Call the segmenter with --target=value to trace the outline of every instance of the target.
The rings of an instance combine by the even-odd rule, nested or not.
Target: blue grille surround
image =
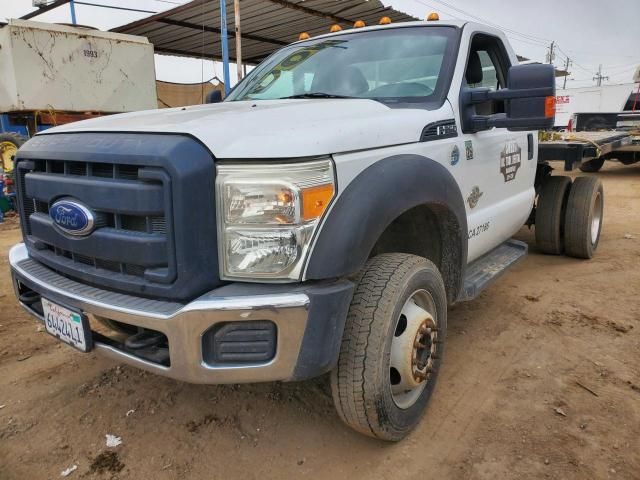
[[[175,300],[188,300],[221,284],[218,274],[215,219],[215,168],[212,154],[193,138],[180,135],[105,133],[42,134],[27,142],[19,151],[16,164],[18,195],[24,239],[31,257],[63,275],[105,288],[150,297],[159,297]],[[80,237],[69,235],[56,226],[49,215],[50,205],[62,198],[72,198],[87,206],[96,216],[96,228],[88,235]]]

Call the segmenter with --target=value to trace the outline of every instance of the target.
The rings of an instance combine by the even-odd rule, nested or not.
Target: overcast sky
[[[559,47],[554,63],[561,68],[568,55],[574,64],[568,69],[573,73],[566,86],[588,86],[594,84],[592,79],[599,64],[603,64],[603,74],[610,78],[605,83],[631,83],[634,70],[640,63],[640,36],[638,24],[640,17],[640,0],[436,0],[382,0],[386,4],[423,19],[429,11],[437,11],[443,19],[462,19],[489,22],[505,30],[518,54],[543,62],[553,39]],[[194,59],[156,56],[157,77],[162,80],[181,82],[195,82],[217,76],[222,77],[221,64]],[[78,23],[108,29],[145,17],[150,14],[129,12],[79,5],[75,5]],[[162,11],[187,2],[183,0],[91,0],[91,2],[154,11]],[[33,10],[31,0],[0,0],[0,19],[19,17]],[[54,22],[70,22],[69,6],[63,6],[33,19]],[[232,81],[236,71],[232,68]]]

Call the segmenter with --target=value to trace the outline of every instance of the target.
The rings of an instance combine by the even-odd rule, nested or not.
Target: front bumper
[[[301,380],[319,375],[331,369],[336,363],[348,308],[353,292],[353,283],[341,281],[291,285],[230,284],[211,291],[186,304],[141,298],[100,289],[68,279],[30,258],[23,243],[11,248],[9,257],[13,283],[17,294],[26,289],[62,305],[80,310],[87,315],[92,326],[104,319],[159,332],[166,335],[171,363],[167,366],[141,358],[117,343],[94,340],[94,350],[114,359],[155,373],[188,382],[211,384]],[[237,364],[214,364],[206,362],[204,334],[220,324],[248,321],[269,321],[275,323],[275,355],[269,361]],[[42,317],[30,304],[19,302],[27,311],[42,321]]]

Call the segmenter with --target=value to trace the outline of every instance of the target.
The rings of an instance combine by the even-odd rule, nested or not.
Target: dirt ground
[[[474,302],[458,305],[450,310],[448,346],[439,384],[426,415],[414,434],[399,444],[386,444],[358,435],[342,425],[334,412],[325,379],[298,384],[270,384],[227,386],[194,386],[117,365],[94,354],[84,355],[58,343],[15,304],[7,269],[7,251],[20,237],[15,220],[0,227],[0,480],[59,478],[64,469],[78,465],[68,478],[161,479],[262,479],[268,478],[373,479],[437,478],[442,479],[640,479],[640,167],[611,163],[599,174],[605,184],[605,223],[599,251],[591,262],[536,254],[532,233],[523,228],[518,237],[530,243],[532,255]],[[105,446],[105,434],[119,435],[123,444],[110,449]]]

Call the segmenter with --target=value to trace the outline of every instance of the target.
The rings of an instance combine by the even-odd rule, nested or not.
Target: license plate
[[[42,297],[42,302],[46,331],[60,340],[83,352],[88,352],[92,346],[92,339],[87,317],[78,312],[59,305]]]

